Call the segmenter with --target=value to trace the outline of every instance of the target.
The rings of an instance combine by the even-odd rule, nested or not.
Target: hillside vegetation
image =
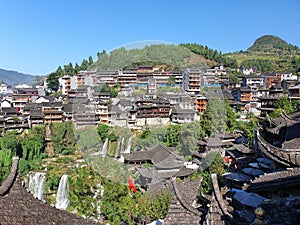
[[[173,68],[177,68],[181,69],[189,67],[194,66],[201,68],[205,66],[204,58],[198,55],[193,53],[189,49],[182,46],[159,44],[147,46],[141,49],[132,49],[128,50],[123,47],[112,51],[108,54],[104,51],[98,54],[98,60],[93,63],[89,68],[90,69],[104,70],[111,69],[116,69],[144,64],[149,65],[166,64],[172,66]]]
[[[238,66],[252,67],[256,67],[262,72],[287,72],[300,73],[300,51],[299,47],[289,44],[285,41],[276,36],[270,35],[264,35],[256,40],[252,46],[247,49],[247,51],[243,51],[232,53],[227,54],[227,56],[237,61]]]
[[[256,40],[252,46],[247,49],[247,51],[252,52],[263,52],[271,54],[286,55],[293,55],[300,54],[300,49],[296,46],[289,44],[285,41],[278,37],[273,35],[264,35]]]

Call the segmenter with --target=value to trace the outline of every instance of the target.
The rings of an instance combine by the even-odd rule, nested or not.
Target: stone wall
[[[17,173],[19,157],[13,157],[12,161],[12,165],[10,173],[6,180],[4,181],[3,182],[0,188],[0,195],[4,195],[8,192],[11,187],[13,183]]]

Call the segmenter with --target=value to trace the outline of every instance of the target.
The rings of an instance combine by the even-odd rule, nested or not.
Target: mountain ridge
[[[33,75],[22,73],[17,71],[11,70],[1,69],[0,67],[0,81],[1,81],[6,84],[10,85],[25,84],[32,84],[35,80],[38,77]]]

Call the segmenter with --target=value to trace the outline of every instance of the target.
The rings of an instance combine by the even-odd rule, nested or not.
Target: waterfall
[[[36,198],[40,200],[44,199],[43,198],[43,187],[45,179],[45,173],[39,172],[35,172],[37,173],[30,173],[29,178],[29,190],[33,195]]]
[[[121,143],[119,138],[117,145],[114,156],[114,158],[118,158],[120,151],[120,149],[121,145],[120,147]]]
[[[121,143],[121,147],[120,152],[123,153],[124,151],[124,137],[122,137]]]
[[[131,136],[128,141],[127,147],[125,151],[123,152],[126,153],[130,153],[131,148],[131,144],[133,136]]]
[[[55,207],[58,209],[60,209],[64,210],[68,207],[69,203],[68,194],[69,191],[68,186],[68,176],[69,175],[65,174],[61,177],[59,184],[56,199],[56,203]]]
[[[124,161],[124,157],[121,153],[119,160],[118,158],[118,161],[124,163],[125,159]]]
[[[102,156],[106,156],[108,148],[108,141],[109,141],[107,137],[103,145],[101,153]]]

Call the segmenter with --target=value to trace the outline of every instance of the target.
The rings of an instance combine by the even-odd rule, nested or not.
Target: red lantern
[[[132,177],[128,177],[128,186],[130,190],[131,191],[135,193],[136,193],[136,189],[132,179],[130,178]]]

